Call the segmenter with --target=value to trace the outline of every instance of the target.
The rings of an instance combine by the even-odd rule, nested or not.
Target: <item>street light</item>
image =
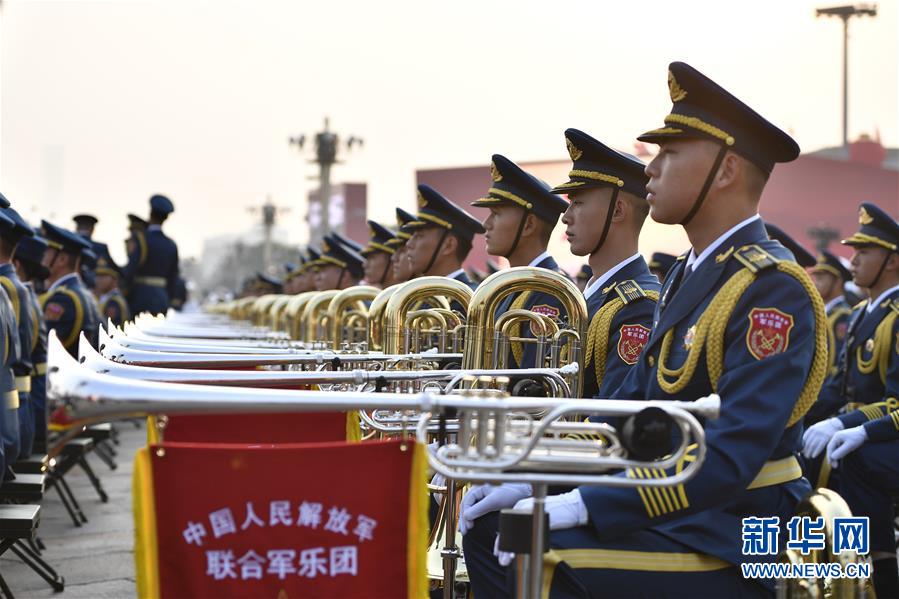
[[[816,17],[837,17],[843,20],[843,120],[842,124],[843,146],[848,146],[848,22],[854,16],[869,16],[873,17],[877,15],[877,4],[859,4],[857,5],[848,5],[816,9]]]
[[[337,156],[341,141],[338,135],[329,129],[329,119],[325,116],[324,123],[324,130],[315,134],[315,159],[311,162],[319,164],[319,180],[320,184],[317,200],[320,208],[316,211],[309,210],[306,215],[316,212],[321,216],[318,222],[309,222],[310,228],[310,242],[317,243],[326,234],[330,231],[329,212],[329,206],[331,191],[331,181],[330,176],[331,166],[340,162]],[[302,150],[306,141],[306,135],[289,138],[289,145]],[[345,143],[346,150],[350,150],[354,147],[363,145],[362,137],[350,136]]]

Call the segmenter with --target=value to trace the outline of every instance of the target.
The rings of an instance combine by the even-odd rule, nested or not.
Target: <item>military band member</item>
[[[12,262],[20,279],[29,291],[30,300],[29,309],[37,326],[31,349],[32,364],[30,396],[34,422],[34,433],[33,452],[38,453],[45,452],[48,417],[46,393],[47,330],[35,284],[49,277],[49,272],[43,264],[44,255],[48,247],[46,240],[36,235],[23,238],[17,244],[12,258]]]
[[[162,226],[174,209],[174,205],[166,196],[155,195],[150,198],[150,216],[149,223],[143,236],[139,235],[139,230],[134,230],[134,242],[128,243],[129,249],[128,262],[123,271],[128,287],[128,302],[134,315],[146,312],[153,314],[164,314],[168,309],[172,298],[175,294],[179,270],[178,248],[174,241],[163,233]],[[141,243],[142,236],[146,247],[145,252]]]
[[[693,249],[679,257],[662,290],[651,335],[638,361],[614,396],[623,399],[693,400],[715,392],[723,398],[720,418],[704,422],[707,459],[696,477],[682,485],[667,489],[587,487],[547,499],[553,551],[548,556],[553,568],[548,580],[551,596],[631,596],[636,589],[649,596],[755,596],[773,593],[773,582],[743,579],[739,563],[773,558],[741,555],[741,521],[748,516],[778,516],[783,527],[809,489],[794,454],[799,449],[802,416],[817,395],[826,370],[826,335],[823,304],[806,273],[779,242],[769,240],[757,212],[760,197],[774,163],[795,160],[800,150],[791,138],[711,80],[684,63],[672,63],[667,77],[673,107],[663,127],[644,134],[638,139],[661,146],[658,154],[647,166],[650,213],[655,222],[683,225]],[[621,477],[658,476],[647,469],[628,469]],[[516,505],[528,508],[531,499]]]
[[[648,339],[660,285],[638,250],[638,238],[649,209],[645,196],[646,177],[643,162],[616,152],[584,133],[574,129],[569,129],[564,133],[573,164],[568,181],[555,187],[553,193],[568,193],[569,203],[562,218],[573,255],[589,256],[592,277],[585,291],[590,322],[587,337],[583,397],[610,397],[636,362]],[[503,569],[493,556],[493,539],[497,536],[498,510],[514,506],[516,502],[531,495],[530,484],[507,484],[499,486],[481,485],[472,488],[463,501],[460,516],[460,528],[465,535],[463,545],[475,596],[502,596],[505,592]]]
[[[10,467],[17,459],[20,447],[19,424],[18,415],[19,401],[14,368],[20,354],[18,326],[12,298],[6,291],[4,287],[0,286],[0,387],[0,459],[0,481],[14,479],[15,475]],[[14,222],[0,211],[0,223],[4,229],[14,227]],[[0,207],[9,208],[9,201],[0,193]]]
[[[373,220],[368,220],[370,238],[367,245],[359,252],[364,258],[364,279],[367,284],[383,289],[393,284],[392,275],[392,258],[395,253],[395,249],[390,242],[397,237],[390,229]]]
[[[255,287],[256,295],[261,296],[271,294],[280,294],[283,289],[283,283],[281,279],[263,272],[257,272],[255,279]]]
[[[827,251],[823,251],[817,255],[816,264],[810,269],[810,275],[825,303],[828,324],[830,367],[830,374],[835,374],[838,369],[837,360],[840,354],[844,343],[852,309],[846,299],[844,288],[845,283],[852,279],[852,275],[840,259],[835,255]],[[806,418],[806,426],[811,423]]]
[[[19,459],[28,458],[31,453],[35,434],[33,412],[30,398],[31,386],[31,374],[33,369],[32,354],[35,338],[35,331],[38,326],[31,309],[31,297],[27,289],[20,279],[12,262],[12,258],[16,245],[24,238],[34,236],[32,227],[11,207],[2,209],[2,213],[7,217],[11,225],[0,224],[0,283],[11,300],[17,325],[19,348],[17,358],[13,364],[13,369],[18,397],[18,426],[15,436],[19,445],[17,453]],[[4,436],[4,442],[8,441],[10,437]]]
[[[96,317],[98,310],[93,296],[84,286],[78,274],[82,251],[89,248],[88,242],[78,235],[54,225],[46,221],[42,221],[42,228],[49,247],[45,254],[45,264],[50,272],[47,280],[49,287],[41,298],[44,318],[49,331],[54,329],[63,346],[76,358],[79,334],[83,332],[88,340],[96,347],[98,321]]]
[[[492,156],[491,169],[492,185],[485,196],[471,203],[472,206],[489,208],[490,213],[483,223],[488,254],[506,258],[512,267],[526,266],[543,268],[563,274],[557,263],[547,250],[552,233],[567,205],[563,199],[551,192],[549,186],[526,172],[506,157],[496,154]],[[562,306],[554,296],[544,293],[525,291],[507,296],[500,304],[496,312],[497,317],[511,309],[523,309],[546,315],[558,323],[563,321]],[[543,356],[537,357],[537,344],[512,341],[506,364],[510,368],[542,368],[549,349],[547,342]],[[535,327],[521,327],[516,336],[534,339]]]
[[[869,292],[869,299],[856,306],[851,317],[837,375],[828,380],[815,406],[823,416],[844,408],[840,415],[823,420],[808,429],[803,438],[803,454],[814,459],[827,447],[830,463],[850,454],[840,469],[839,491],[850,503],[854,515],[870,515],[872,556],[874,563],[877,596],[897,596],[895,548],[893,542],[891,506],[889,495],[899,489],[899,444],[896,440],[899,432],[899,318],[899,224],[875,204],[863,203],[859,209],[859,231],[842,242],[854,248],[850,269],[855,283]],[[849,453],[861,445],[860,451]]]
[[[418,186],[418,212],[414,220],[404,225],[403,229],[412,235],[407,244],[407,251],[413,274],[420,276],[443,276],[461,281],[473,289],[476,287],[461,267],[472,248],[472,242],[475,235],[484,233],[484,229],[479,221],[428,185],[423,184]]]
[[[352,248],[340,242],[335,234],[331,233],[322,240],[322,253],[316,262],[317,268],[315,275],[315,288],[319,291],[336,289],[341,290],[353,286],[358,285],[363,275],[363,264],[364,258]]]
[[[126,300],[118,286],[121,270],[108,254],[98,257],[95,273],[95,291],[102,320],[104,324],[108,318],[114,325],[120,327],[131,318],[130,311]]]
[[[664,284],[666,276],[669,271],[676,261],[676,256],[662,252],[654,252],[651,257],[649,265],[650,272],[656,276],[661,284]]]
[[[391,259],[392,267],[392,279],[395,284],[406,282],[414,278],[411,260],[408,254],[407,243],[412,234],[404,229],[405,225],[414,221],[416,216],[400,208],[396,208],[397,228],[395,239],[389,241],[388,245],[394,248],[395,252]]]

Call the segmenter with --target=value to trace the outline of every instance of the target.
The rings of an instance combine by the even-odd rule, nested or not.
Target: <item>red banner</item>
[[[412,443],[387,441],[356,444],[331,443],[254,447],[250,446],[165,443],[140,450],[136,459],[134,493],[137,546],[138,595],[142,597],[266,597],[277,598],[420,597],[426,594],[425,561],[427,526],[425,472],[426,459],[423,448]]]

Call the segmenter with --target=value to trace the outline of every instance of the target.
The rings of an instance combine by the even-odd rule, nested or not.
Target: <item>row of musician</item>
[[[562,558],[553,566],[550,589],[555,596],[587,596],[596,589],[627,597],[636,587],[659,596],[685,589],[713,594],[766,594],[774,582],[741,577],[740,523],[750,516],[776,516],[783,527],[814,482],[837,487],[854,513],[870,517],[874,583],[879,595],[889,596],[897,583],[891,497],[897,488],[899,351],[899,223],[870,202],[859,207],[858,231],[843,242],[854,248],[850,276],[870,297],[851,309],[840,305],[846,270],[839,260],[825,255],[813,265],[815,283],[800,264],[806,255],[783,234],[771,232],[758,216],[759,199],[773,164],[795,159],[800,149],[787,135],[693,68],[674,62],[667,77],[673,106],[664,126],[639,138],[661,147],[650,165],[612,150],[583,132],[571,129],[564,134],[573,165],[567,181],[551,189],[503,157],[493,156],[491,189],[473,204],[491,209],[484,225],[428,186],[419,187],[418,214],[405,216],[396,234],[374,225],[371,242],[359,251],[332,234],[294,278],[312,275],[320,291],[244,298],[213,309],[288,333],[265,341],[288,352],[317,351],[318,366],[353,367],[383,354],[392,366],[409,363],[412,353],[435,349],[431,363],[462,353],[461,369],[580,366],[566,372],[574,396],[642,400],[693,400],[716,392],[722,399],[721,418],[704,422],[707,453],[701,471],[689,482],[652,492],[641,486],[578,487],[547,498],[551,546]],[[497,509],[529,505],[530,484],[478,485],[463,500],[460,517],[467,567],[476,597],[507,595],[506,560],[494,551]],[[636,249],[646,215],[661,223],[683,225],[693,249],[678,257],[661,284]],[[475,235],[486,231],[488,250],[520,267],[492,275],[479,286],[480,296],[501,298],[471,305],[471,284],[461,267]],[[588,256],[593,275],[581,295],[545,252],[548,236],[561,214],[573,253]],[[95,338],[96,322],[73,334],[56,330],[73,353],[79,331]],[[655,478],[652,468],[620,471],[622,478]],[[548,386],[531,380],[516,390],[535,395]],[[405,270],[425,276],[387,286]],[[364,274],[386,288],[354,285]]]

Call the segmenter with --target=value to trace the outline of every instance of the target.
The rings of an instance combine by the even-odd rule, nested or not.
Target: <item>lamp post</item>
[[[329,129],[329,119],[325,116],[324,123],[324,130],[316,133],[314,137],[315,151],[315,159],[311,161],[319,165],[319,187],[317,199],[319,218],[314,222],[309,217],[313,210],[307,210],[307,219],[310,229],[310,243],[318,243],[331,229],[329,214],[329,204],[331,197],[331,167],[339,162],[337,155],[341,141],[340,137]],[[349,136],[345,143],[346,150],[350,150],[355,146],[363,146],[363,140],[355,136]],[[298,147],[301,151],[306,141],[306,135],[289,138],[289,145]]]
[[[858,5],[848,5],[816,9],[816,17],[839,17],[843,22],[843,108],[842,131],[842,143],[844,147],[848,146],[848,30],[849,20],[855,16],[877,16],[877,4],[860,4]]]

